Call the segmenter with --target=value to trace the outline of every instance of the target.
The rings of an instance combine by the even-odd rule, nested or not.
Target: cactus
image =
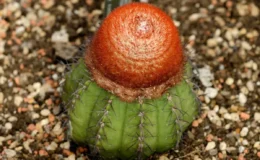
[[[182,134],[196,116],[198,112],[198,102],[196,96],[193,92],[193,86],[189,79],[192,76],[191,67],[187,62],[182,52],[177,30],[172,21],[167,15],[157,8],[149,4],[135,3],[122,6],[116,9],[106,18],[93,39],[84,59],[80,59],[78,63],[73,65],[72,70],[65,77],[63,100],[68,110],[70,121],[70,136],[76,143],[89,146],[92,154],[107,159],[144,159],[156,152],[163,152],[168,150],[175,146],[181,139]],[[131,13],[130,18],[122,18]]]

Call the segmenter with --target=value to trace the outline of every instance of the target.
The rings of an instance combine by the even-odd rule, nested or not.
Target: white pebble
[[[238,95],[238,99],[241,105],[244,105],[247,101],[247,96],[246,98],[245,94],[241,93]]]
[[[237,113],[233,113],[229,114],[231,113],[228,113],[224,114],[224,119],[235,121],[239,121],[240,119],[239,120],[239,115]]]
[[[251,15],[255,17],[259,17],[259,12],[260,12],[258,7],[253,3],[251,3],[250,7]]]
[[[210,38],[212,39],[208,39],[207,42],[207,46],[209,47],[213,47],[217,46],[218,43],[216,39],[214,38]]]
[[[10,122],[13,122],[18,120],[18,118],[14,116],[12,116],[8,118],[9,123]]]
[[[248,140],[244,139],[242,142],[243,145],[245,146],[249,145],[249,144]]]
[[[219,16],[217,16],[213,19],[222,27],[225,26],[225,20]]]
[[[60,143],[60,148],[67,149],[71,148],[70,147],[70,142],[68,141],[66,142],[65,142],[61,144]]]
[[[208,112],[207,116],[209,120],[213,123],[218,126],[221,126],[222,124],[220,117],[218,116],[214,110],[212,110]]]
[[[249,129],[247,127],[243,127],[240,133],[241,138],[242,137],[245,137],[248,133]]]
[[[14,148],[19,144],[18,141],[16,141],[12,142],[9,146],[9,149],[13,149]]]
[[[7,43],[3,40],[1,41],[0,42],[0,53],[3,53],[5,50],[5,43]]]
[[[42,111],[40,112],[42,116],[48,116],[50,114],[50,110],[48,109],[42,109],[44,110],[40,110]]]
[[[19,105],[23,102],[23,98],[20,96],[16,95],[14,99],[14,104],[17,106],[21,106]]]
[[[0,66],[0,74],[4,74],[4,70],[3,67]]]
[[[55,135],[60,135],[63,131],[61,127],[61,123],[59,121],[54,127],[52,131]]]
[[[260,123],[260,112],[256,112],[255,114],[254,112],[254,120]]]
[[[226,84],[230,86],[231,85],[234,83],[234,79],[232,77],[228,77],[225,82]]]
[[[231,113],[231,120],[235,121],[239,121],[240,120],[239,115],[238,113]]]
[[[5,125],[5,129],[9,130],[12,129],[12,124],[9,122],[8,121]]]
[[[11,158],[15,156],[16,155],[16,151],[14,150],[9,149],[5,149],[4,152],[5,153],[7,158]]]
[[[246,41],[242,41],[241,45],[243,49],[250,51],[252,49],[251,45],[247,42]]]
[[[207,151],[215,148],[216,144],[213,140],[212,142],[208,142],[208,143],[205,149]]]
[[[4,99],[4,95],[1,91],[0,93],[0,104],[3,104]]]
[[[249,91],[254,91],[254,83],[252,81],[248,81],[246,84],[247,87]]]
[[[239,146],[239,153],[243,153],[245,149],[245,147],[243,146]]]
[[[57,74],[53,74],[52,77],[54,80],[58,80],[58,78],[59,78]]]
[[[31,115],[33,120],[37,119],[41,116],[37,113],[33,112],[32,115]]]
[[[35,82],[33,85],[33,87],[35,90],[39,90],[41,87],[41,83],[39,82]]]
[[[210,68],[209,66],[206,66],[203,68],[198,69],[198,75],[200,80],[205,87],[209,87],[213,85],[212,84],[211,80],[215,79],[214,78],[213,74],[211,73]]]
[[[240,16],[244,16],[248,14],[249,14],[249,9],[248,5],[240,3],[239,2],[236,6],[236,8]]]
[[[203,18],[208,17],[204,14],[198,13],[193,13],[193,14],[189,16],[189,21],[194,22],[201,18]]]
[[[57,143],[53,142],[51,142],[51,144],[46,147],[46,150],[51,150],[52,151],[56,150],[57,146],[58,147]]]
[[[201,157],[200,159],[198,155],[195,155],[194,158],[194,160],[202,160]]]
[[[41,120],[41,125],[43,126],[48,124],[49,122],[48,118]]]
[[[227,147],[227,144],[225,142],[221,142],[219,146],[219,148],[221,151],[225,151]]]
[[[75,158],[75,154],[71,154],[68,158],[65,158],[65,160],[75,160],[76,156]]]
[[[205,93],[207,97],[208,95],[208,97],[213,99],[214,98],[217,96],[218,92],[218,90],[214,88],[208,87],[207,89],[206,87]]]
[[[223,114],[222,115],[229,112],[228,111],[226,108],[222,107],[221,107],[219,111],[219,114]]]
[[[258,149],[259,151],[260,149],[260,141],[258,141],[254,143],[254,148]]]
[[[5,137],[1,136],[0,137],[0,146],[4,145],[1,143],[5,141]]]
[[[61,31],[57,31],[52,34],[51,41],[54,42],[65,42],[63,43],[69,42],[69,36],[67,32],[65,31],[67,30],[59,30]]]
[[[21,35],[23,32],[24,34],[25,28],[24,26],[20,26],[18,27],[17,27],[15,31],[16,33],[16,35]]]
[[[30,147],[30,143],[31,143],[35,140],[31,139],[26,140],[28,141],[23,142],[23,147],[30,153],[32,153],[32,151]]]

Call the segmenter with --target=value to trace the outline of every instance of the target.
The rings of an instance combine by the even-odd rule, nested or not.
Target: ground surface
[[[82,56],[82,51],[101,21],[102,12],[101,7],[102,1],[80,0],[66,0],[62,1],[46,0],[35,1],[29,0],[0,0],[0,159],[79,159],[88,159],[88,149],[81,147],[74,147],[67,138],[67,114],[59,108],[61,103],[60,96],[62,78],[66,70],[65,63],[73,61],[73,57]],[[199,160],[224,159],[255,160],[260,159],[260,43],[259,33],[260,29],[259,0],[238,0],[234,1],[224,0],[153,0],[152,3],[161,8],[171,16],[178,27],[187,52],[195,67],[194,71],[197,75],[198,94],[202,102],[201,113],[183,137],[182,141],[178,146],[167,153],[154,156],[150,159],[190,159]]]

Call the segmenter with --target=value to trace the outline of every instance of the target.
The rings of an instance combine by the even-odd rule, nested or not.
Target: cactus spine
[[[193,120],[198,112],[198,102],[196,97],[192,90],[193,86],[189,79],[191,75],[191,70],[190,66],[187,62],[183,68],[184,63],[179,44],[179,39],[173,44],[167,44],[168,40],[165,40],[166,45],[173,45],[177,52],[166,46],[170,50],[169,55],[167,50],[159,49],[155,55],[151,55],[150,60],[160,64],[163,68],[168,66],[167,57],[162,59],[160,54],[172,56],[171,52],[178,62],[169,65],[174,71],[169,74],[156,74],[147,78],[144,85],[139,82],[140,78],[125,79],[129,85],[123,86],[125,82],[120,78],[125,75],[124,69],[122,72],[118,71],[115,82],[109,79],[110,75],[102,72],[96,72],[100,69],[105,69],[114,71],[114,68],[107,68],[106,64],[100,61],[101,68],[97,66],[97,60],[107,60],[107,57],[102,59],[103,50],[98,37],[105,30],[101,28],[91,45],[97,43],[98,47],[91,47],[87,52],[85,60],[81,59],[78,63],[73,66],[71,72],[67,74],[64,89],[63,99],[68,109],[70,120],[70,134],[72,139],[79,144],[86,144],[91,148],[91,152],[106,159],[143,159],[156,152],[164,152],[175,146],[180,140],[183,132]],[[139,32],[137,36],[141,36],[141,38],[150,38],[149,27],[155,27],[152,25]],[[159,9],[146,4],[141,4],[135,3],[127,6],[135,7],[139,5],[157,10]],[[145,63],[151,66],[155,66],[154,70],[160,70],[161,67],[155,68],[159,65]],[[150,87],[151,80],[155,79],[156,83],[154,87]],[[100,52],[100,45],[101,47],[101,57],[95,57],[96,52]],[[164,82],[157,79],[158,75],[164,77]],[[147,91],[159,92],[154,95],[152,93],[146,94]],[[118,87],[116,89],[108,85],[108,83]],[[131,62],[125,66],[134,67]],[[137,72],[134,76],[138,77],[141,75]],[[111,46],[111,43],[102,45]],[[148,87],[153,88],[145,91],[144,91]],[[158,15],[163,16],[160,11]],[[105,35],[105,40],[109,39]],[[150,43],[150,39],[145,42]],[[154,51],[154,46],[150,49]],[[105,54],[110,54],[108,50]],[[172,79],[171,76],[178,77]],[[128,46],[127,41],[124,45]],[[124,12],[119,9],[120,13]],[[141,89],[136,87],[141,86]],[[179,67],[179,69],[174,68]]]

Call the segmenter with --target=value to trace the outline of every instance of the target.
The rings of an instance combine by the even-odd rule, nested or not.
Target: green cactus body
[[[147,157],[156,152],[163,152],[168,150],[175,146],[180,140],[183,132],[195,118],[198,112],[198,102],[196,97],[192,90],[193,85],[184,78],[177,85],[167,90],[161,97],[154,99],[147,99],[131,102],[125,102],[116,96],[100,87],[92,80],[83,60],[80,60],[79,63],[75,64],[69,74],[67,74],[64,89],[63,99],[67,107],[70,119],[70,135],[73,140],[80,144],[86,144],[91,148],[91,152],[100,156],[106,159],[142,159]],[[186,63],[185,78],[191,76],[191,67]]]

